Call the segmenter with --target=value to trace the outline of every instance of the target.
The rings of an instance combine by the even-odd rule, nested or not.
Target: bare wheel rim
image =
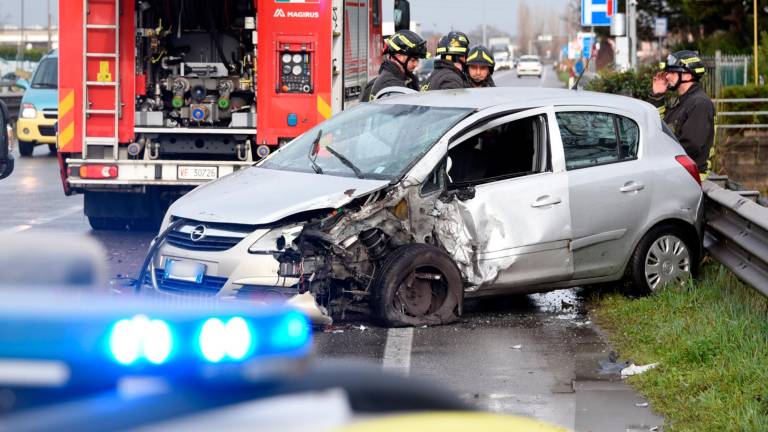
[[[436,268],[423,266],[415,268],[407,275],[401,281],[393,298],[393,305],[395,309],[404,315],[415,317],[424,316],[434,312],[446,298],[447,294],[447,278]]]
[[[644,267],[645,273],[645,278],[649,288],[653,291],[668,283],[681,285],[690,277],[691,271],[691,266],[690,253],[687,246],[684,241],[673,235],[667,234],[655,240],[646,254]]]

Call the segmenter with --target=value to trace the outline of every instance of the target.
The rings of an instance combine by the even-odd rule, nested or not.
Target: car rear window
[[[598,112],[561,112],[556,115],[565,153],[566,168],[570,170],[636,159],[639,145],[639,127],[634,121],[628,118],[614,114]]]

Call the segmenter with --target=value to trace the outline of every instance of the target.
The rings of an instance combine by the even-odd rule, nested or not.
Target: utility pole
[[[24,1],[20,0],[21,19],[20,40],[17,51],[17,69],[22,69],[22,60],[24,52]]]
[[[482,45],[487,47],[487,23],[486,4],[486,0],[482,0],[482,13],[483,17],[482,30]]]
[[[753,12],[754,16],[753,20],[754,30],[754,50],[753,54],[754,64],[754,81],[756,86],[759,86],[759,70],[758,65],[759,61],[758,50],[758,45],[759,41],[758,36],[758,14],[759,12],[758,7],[757,0],[753,0]]]
[[[50,0],[47,0],[47,17],[48,21],[47,30],[47,50],[50,51],[52,47],[51,26],[51,19],[50,4]]]
[[[626,0],[626,11],[628,23],[627,27],[628,33],[627,31],[629,45],[630,57],[630,67],[636,70],[637,64],[637,21],[636,10],[637,0]]]

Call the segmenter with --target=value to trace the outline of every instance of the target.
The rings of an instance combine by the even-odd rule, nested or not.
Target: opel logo
[[[205,238],[206,236],[206,226],[202,225],[199,225],[194,228],[190,234],[190,238],[191,240],[196,242],[201,240]]]

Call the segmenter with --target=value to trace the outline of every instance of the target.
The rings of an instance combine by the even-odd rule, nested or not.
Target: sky
[[[411,0],[411,19],[421,23],[423,31],[435,31],[444,32],[453,28],[470,30],[479,26],[485,20],[488,25],[496,27],[514,34],[517,8],[520,0]],[[19,25],[21,20],[21,3],[25,5],[25,21],[30,25],[45,25],[47,21],[46,14],[47,0],[0,0],[0,20],[8,24]],[[538,8],[547,8],[563,13],[569,0],[527,0],[527,4],[531,9]],[[383,0],[384,20],[391,21],[394,0]],[[52,21],[56,22],[59,0],[50,0],[51,5]],[[65,0],[69,1],[82,1],[80,0]]]

